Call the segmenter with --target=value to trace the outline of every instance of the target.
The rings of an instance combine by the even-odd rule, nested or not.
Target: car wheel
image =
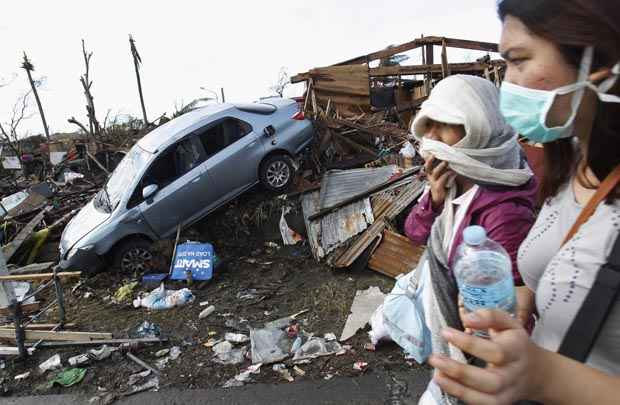
[[[114,257],[114,267],[122,273],[131,274],[140,274],[151,268],[152,264],[153,256],[152,244],[147,240],[135,238],[124,242],[116,249]]]
[[[287,190],[293,182],[295,171],[295,169],[291,160],[287,155],[273,155],[265,160],[261,166],[260,175],[260,180],[264,187],[273,192],[281,193]]]

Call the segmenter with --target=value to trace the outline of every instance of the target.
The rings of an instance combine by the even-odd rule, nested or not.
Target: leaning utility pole
[[[24,50],[23,62],[21,66],[26,72],[33,92],[35,97],[36,103],[37,103],[41,119],[43,124],[45,135],[48,141],[50,140],[50,136],[49,131],[44,114],[42,106],[36,87],[34,80],[32,78],[31,72],[34,71],[34,66],[29,60]]]
[[[130,48],[133,59],[136,76],[141,105],[143,116],[143,126],[147,128],[149,121],[148,123],[145,107],[143,95],[139,70],[139,67],[141,63],[141,58],[136,48],[134,39],[132,37],[130,33],[129,35]]]

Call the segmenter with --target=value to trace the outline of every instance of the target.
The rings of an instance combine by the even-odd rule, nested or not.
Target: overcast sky
[[[98,119],[102,121],[107,113],[141,115],[134,71],[128,43],[128,33],[133,35],[143,62],[141,73],[147,113],[150,120],[174,109],[175,103],[209,95],[201,86],[216,90],[224,86],[227,101],[251,101],[270,94],[269,87],[276,81],[280,68],[284,67],[292,74],[327,65],[379,50],[389,45],[406,42],[424,34],[494,42],[498,42],[500,27],[495,10],[495,0],[400,0],[396,1],[356,0],[329,1],[325,0],[201,1],[140,1],[4,0],[0,22],[0,79],[10,84],[0,89],[0,122],[9,121],[14,101],[29,88],[24,71],[19,68],[23,50],[27,52],[35,67],[34,77],[47,77],[40,94],[50,128],[54,132],[76,130],[66,121],[71,115],[86,123],[84,98],[79,80],[84,68],[81,50],[81,38],[85,39],[87,47],[93,53],[90,72]],[[42,129],[39,117],[35,115],[22,125],[21,132],[40,133]],[[479,57],[481,53],[471,52],[460,53],[448,50],[449,62],[458,62]],[[301,86],[292,86],[286,91],[289,96],[301,94]],[[419,58],[419,51],[412,51],[412,58]],[[31,113],[37,112],[32,99]]]

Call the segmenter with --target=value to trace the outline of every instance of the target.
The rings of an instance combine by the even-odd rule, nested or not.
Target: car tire
[[[141,274],[150,269],[151,268],[154,255],[152,243],[142,238],[133,238],[123,242],[114,249],[115,251],[113,257],[113,265],[116,270],[124,274]]]
[[[261,184],[269,191],[280,194],[288,190],[294,180],[295,172],[295,168],[291,159],[288,155],[281,154],[269,156],[262,164],[261,163],[259,176]]]

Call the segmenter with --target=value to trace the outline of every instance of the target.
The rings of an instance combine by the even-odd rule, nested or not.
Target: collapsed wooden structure
[[[455,48],[493,53],[498,52],[498,44],[434,36],[428,36],[351,59],[326,67],[312,69],[307,72],[298,74],[291,78],[292,83],[306,82],[307,98],[312,105],[325,111],[332,108],[342,110],[369,112],[394,106],[402,113],[408,113],[409,118],[429,93],[434,83],[452,74],[471,74],[485,77],[499,85],[505,69],[505,62],[500,59],[491,59],[490,54],[471,63],[448,63],[448,48]],[[422,47],[422,64],[412,65],[401,65],[398,57],[401,53]],[[441,48],[439,63],[435,63],[435,47]]]

